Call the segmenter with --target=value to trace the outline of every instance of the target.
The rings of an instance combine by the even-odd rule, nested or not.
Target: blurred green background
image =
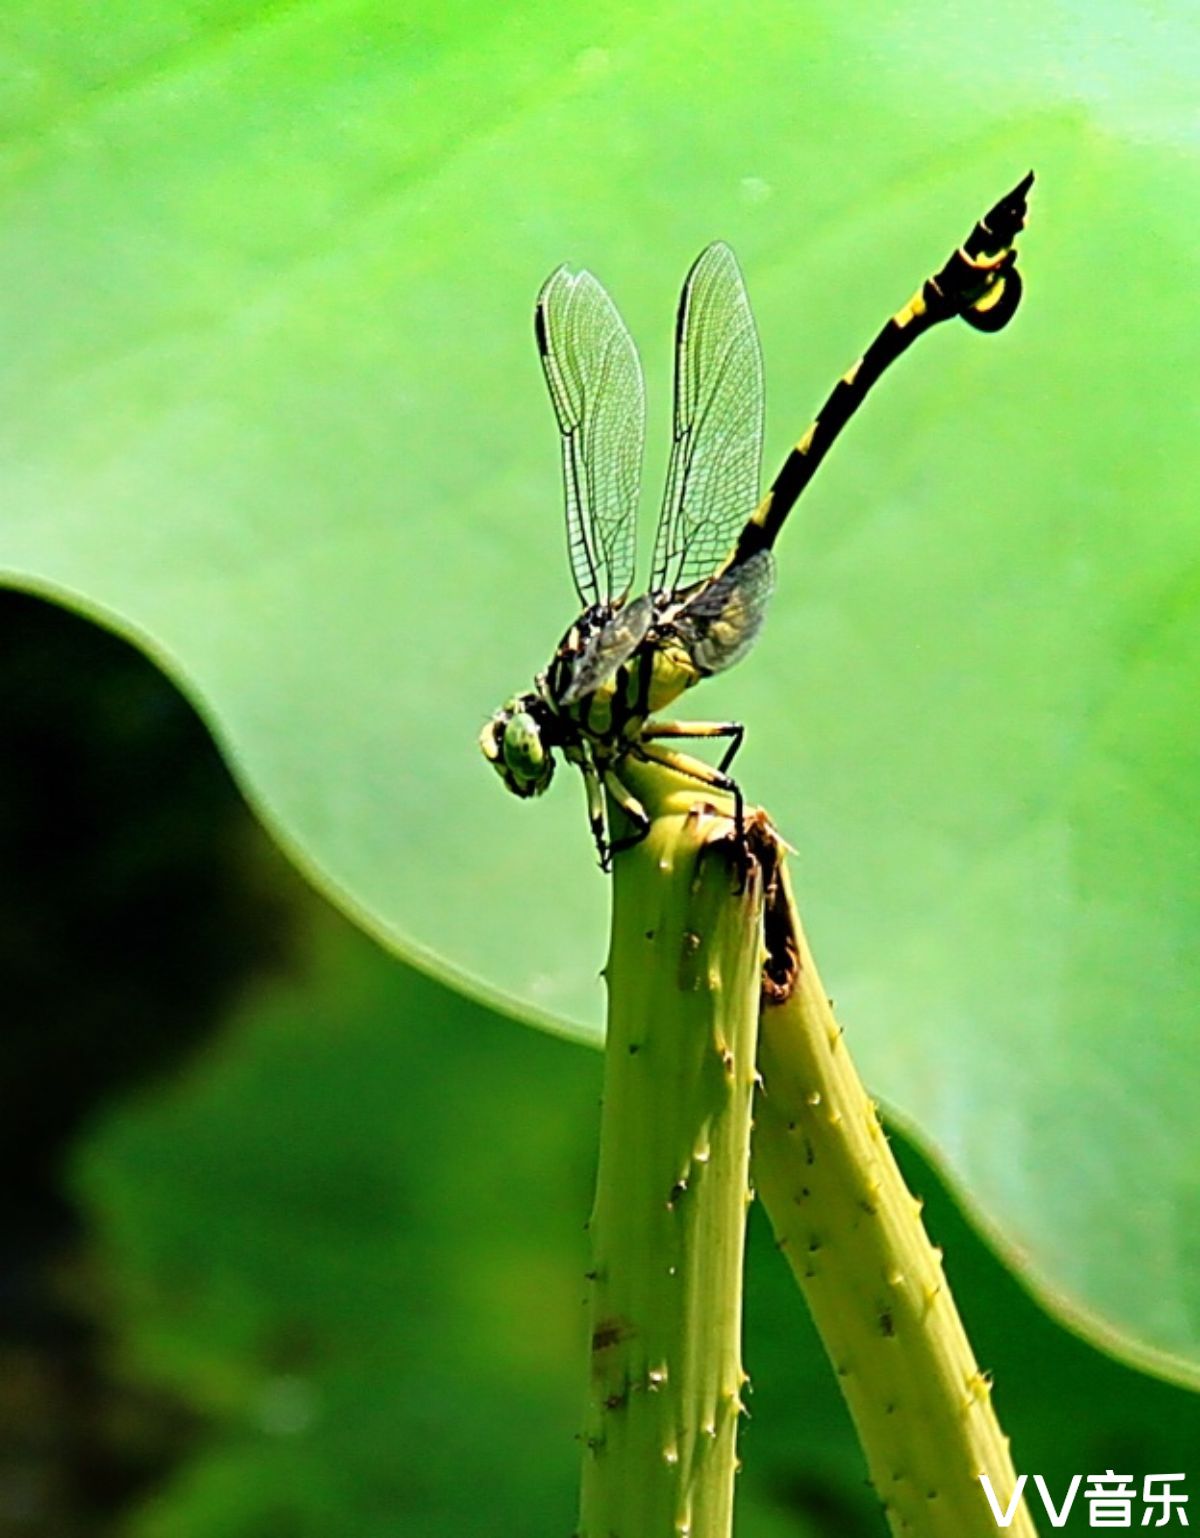
[[[830,8],[755,0],[413,5],[347,0],[11,0],[0,16],[0,579],[0,713],[2,1213],[0,1531],[49,1536],[568,1532],[572,1521],[583,1223],[589,1201],[599,1058],[513,1021],[598,1039],[605,900],[573,784],[529,808],[504,797],[474,751],[480,719],[540,666],[571,615],[553,432],[528,332],[536,285],[562,259],[597,270],[644,348],[651,405],[648,510],[665,461],[670,317],[681,273],[708,239],[731,239],[745,267],[767,357],[769,469],[876,326],[1029,164],[1036,168],[1021,315],[998,339],[944,327],[885,381],[788,528],[769,627],[751,659],[704,691],[703,710],[748,721],[742,779],[790,838],[808,931],[869,1084],[959,1191],[1016,1276],[1074,1327],[1178,1381],[1196,1383],[1200,1358],[1200,1032],[1200,713],[1200,450],[1194,386],[1200,15],[1192,4],[1057,0]],[[1025,1470],[1188,1470],[1196,1401],[1117,1365],[1048,1322],[970,1234],[912,1145],[902,1143]],[[758,1389],[744,1439],[743,1535],[880,1530],[832,1388],[760,1224],[752,1248],[748,1361]],[[303,887],[279,847],[358,929]],[[132,648],[31,594],[98,620]]]
[[[598,1054],[513,1025],[385,955],[302,885],[256,827],[191,709],[134,650],[52,606],[10,593],[0,598],[0,709],[8,750],[0,761],[0,867],[14,872],[0,899],[7,1014],[0,1040],[0,1243],[0,1534],[5,1538],[497,1538],[565,1538],[573,1526],[585,1340],[583,1290],[601,1061]],[[1057,1495],[1075,1472],[1188,1470],[1200,1435],[1200,1400],[1109,1360],[1047,1319],[964,1223],[934,1173],[899,1136],[894,1141],[946,1261],[1022,1471],[1043,1473]],[[747,1538],[885,1534],[836,1387],[760,1211],[753,1212],[745,1351],[754,1391],[743,1435],[738,1533]],[[1067,1530],[1087,1527],[1081,1503]]]
[[[19,878],[4,884],[0,925],[9,1007],[0,1037],[0,1244],[0,1536],[11,1538],[439,1538],[449,1534],[561,1538],[572,1530],[585,1353],[583,1286],[600,1079],[599,1055],[505,1021],[385,955],[301,884],[258,830],[189,706],[131,647],[36,599],[0,597],[0,709],[10,750],[0,762],[0,864]],[[1200,1433],[1198,1398],[1121,1367],[1051,1323],[972,1234],[914,1148],[896,1145],[927,1212],[1014,1445],[1018,1468],[1045,1474],[1056,1494],[1073,1473],[1125,1466],[1136,1475],[1188,1468]],[[753,1212],[745,1354],[755,1390],[742,1436],[741,1538],[884,1533],[836,1386],[760,1211]]]
[[[1023,1276],[1066,1317],[1177,1381],[1200,1382],[1200,1140],[1192,1132],[1200,1066],[1200,713],[1200,535],[1195,370],[1198,10],[1180,0],[1014,0],[989,10],[874,0],[835,9],[783,0],[522,0],[510,5],[331,0],[11,0],[0,27],[0,579],[75,607],[144,647],[202,713],[254,810],[313,884],[394,952],[527,1022],[599,1040],[606,899],[569,774],[533,807],[502,794],[475,751],[480,721],[544,664],[575,608],[563,552],[557,445],[530,334],[530,302],[552,266],[587,263],[611,289],[643,351],[650,403],[644,535],[667,456],[671,314],[687,263],[714,236],[735,244],[762,334],[768,383],[767,474],[875,328],[1029,166],[1038,174],[1021,251],[1027,298],[999,337],[942,326],[884,379],[785,530],[771,615],[755,652],[688,703],[749,727],[738,774],[795,846],[800,907],[866,1081],[946,1170]]]

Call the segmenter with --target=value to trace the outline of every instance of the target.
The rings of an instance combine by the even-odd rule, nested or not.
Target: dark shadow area
[[[562,1538],[573,1522],[586,1345],[584,1227],[593,1179],[601,1056],[501,1018],[387,955],[309,891],[259,830],[188,703],[132,648],[47,603],[0,592],[0,1149],[0,1538]],[[1076,1473],[1188,1469],[1200,1431],[1200,1399],[1113,1362],[1042,1313],[972,1230],[933,1168],[897,1133],[892,1139],[946,1266],[1021,1471],[1043,1474],[1060,1496]],[[737,1531],[745,1538],[882,1538],[886,1528],[833,1374],[760,1207],[751,1210],[745,1331],[750,1413],[741,1431]],[[1088,1508],[1079,1500],[1066,1530],[1085,1530]]]
[[[70,1144],[101,1106],[183,1062],[217,1026],[249,981],[288,964],[293,925],[275,855],[238,795],[203,725],[172,685],[131,646],[54,605],[20,593],[1,592],[0,611],[0,980],[4,1000],[0,1063],[0,1534],[8,1538],[86,1538],[109,1531],[110,1518],[172,1465],[189,1441],[195,1417],[181,1406],[108,1378],[86,1231],[60,1180]]]

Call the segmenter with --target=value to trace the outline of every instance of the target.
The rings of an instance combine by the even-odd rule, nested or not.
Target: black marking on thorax
[[[598,634],[612,618],[615,610],[611,604],[597,604],[583,611],[561,640],[546,672],[547,694],[563,728],[575,730],[600,743],[619,745],[631,722],[645,719],[649,714],[649,697],[653,680],[653,655],[658,643],[653,628],[630,656],[599,689],[565,705],[561,701],[575,678],[578,663]]]
[[[594,605],[583,611],[560,640],[547,671],[547,682],[550,695],[556,706],[571,685],[579,659],[585,654],[591,642],[603,629],[613,615],[613,607],[607,603]]]

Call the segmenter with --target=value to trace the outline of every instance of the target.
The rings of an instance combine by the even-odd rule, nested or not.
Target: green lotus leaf
[[[1186,1376],[1200,1346],[1200,1157],[1193,1126],[1200,989],[1200,717],[1200,529],[1194,371],[1197,21],[1192,7],[1020,2],[970,15],[948,6],[596,3],[585,6],[118,0],[93,16],[59,0],[16,0],[0,41],[0,564],[8,581],[61,598],[140,642],[199,704],[257,809],[318,884],[399,952],[528,1018],[597,1037],[607,893],[569,775],[533,806],[505,796],[474,746],[482,719],[542,667],[575,608],[564,552],[557,446],[530,333],[532,295],[560,260],[589,266],[611,290],[644,349],[651,407],[646,539],[668,442],[670,336],[677,284],[697,249],[720,236],[739,251],[765,342],[769,461],[777,462],[874,329],[1030,164],[1036,169],[1022,313],[1000,337],[944,326],[897,366],[832,455],[780,542],[780,583],[764,638],[750,659],[688,700],[689,709],[748,723],[741,780],[794,844],[806,919],[868,1078],[947,1169],[1028,1280],[1081,1324],[1167,1372]]]

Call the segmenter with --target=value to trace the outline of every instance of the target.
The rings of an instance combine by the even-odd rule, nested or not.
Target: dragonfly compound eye
[[[523,798],[540,795],[548,788],[554,772],[554,757],[546,743],[539,722],[519,701],[514,701],[494,716],[481,733],[481,748],[510,791]]]
[[[513,787],[521,795],[540,795],[548,787],[553,773],[554,761],[543,739],[540,727],[532,715],[519,709],[509,719],[504,731],[502,753]]]

